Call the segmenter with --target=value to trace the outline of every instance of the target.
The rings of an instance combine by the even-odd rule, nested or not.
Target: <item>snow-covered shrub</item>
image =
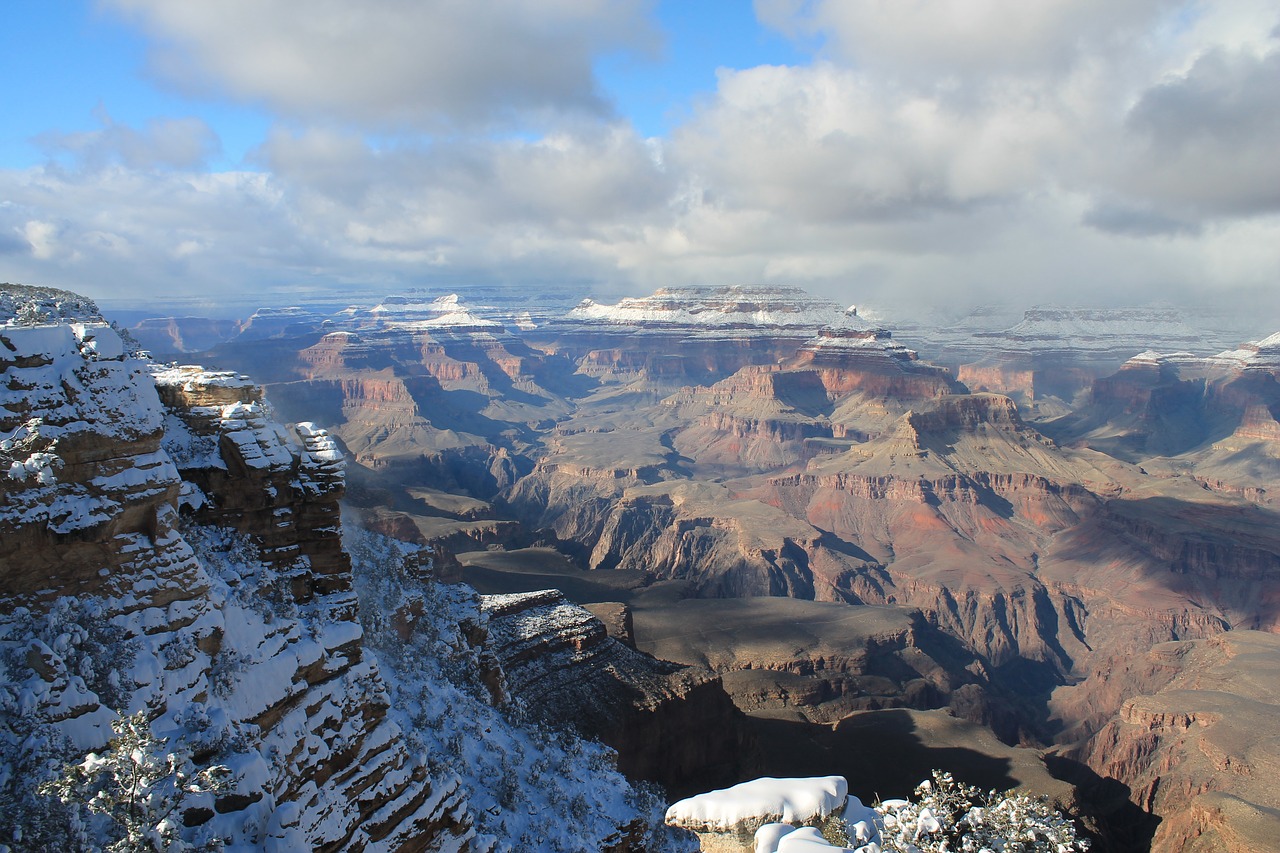
[[[91,811],[110,817],[115,825],[116,837],[105,849],[112,851],[162,850],[171,853],[191,849],[181,838],[179,807],[190,798],[213,794],[224,789],[231,775],[229,768],[219,765],[196,768],[186,747],[166,750],[166,741],[154,738],[145,710],[122,717],[111,723],[115,736],[102,753],[91,753],[79,763],[68,765],[60,776],[41,786],[41,793],[54,796],[64,804],[84,804]]]
[[[940,853],[953,851],[1007,853],[1065,853],[1088,850],[1089,841],[1077,838],[1074,824],[1045,801],[1018,794],[983,793],[975,787],[956,781],[949,773],[934,771],[931,778],[917,786],[913,801],[893,800],[878,803],[875,810],[882,815],[880,850],[907,853]]]
[[[259,614],[268,624],[279,618],[297,618],[300,611],[289,588],[288,578],[282,573],[263,562],[260,545],[253,537],[230,528],[206,526],[184,517],[179,524],[180,533],[196,553],[207,571],[229,587],[227,604],[242,606]]]
[[[1075,853],[1089,849],[1089,841],[1077,838],[1073,823],[1042,800],[1011,793],[1000,795],[957,782],[950,774],[936,771],[916,788],[914,800],[885,800],[868,809],[856,797],[840,794],[838,807],[833,799],[816,812],[827,816],[815,827],[812,823],[814,808],[797,807],[812,800],[812,795],[837,780],[836,790],[847,790],[843,777],[819,777],[804,779],[760,779],[683,800],[668,809],[667,821],[713,837],[718,834],[738,838],[763,818],[778,821],[759,825],[754,834],[756,853],[817,853],[822,850],[853,850],[859,853]]]
[[[0,467],[11,480],[26,481],[32,478],[41,485],[49,485],[55,482],[57,469],[63,465],[63,459],[52,452],[58,441],[45,437],[42,433],[43,419],[37,417],[28,420],[16,428],[12,434],[0,439]]]
[[[14,324],[20,326],[34,326],[43,324],[49,321],[50,315],[42,309],[37,301],[31,300],[20,307],[13,319]]]
[[[56,600],[41,614],[21,606],[0,618],[0,848],[74,850],[91,849],[91,833],[77,803],[65,803],[37,794],[37,785],[55,778],[64,763],[79,754],[64,731],[49,719],[58,709],[45,707],[43,697],[51,690],[62,697],[60,702],[75,705],[100,701],[124,708],[130,696],[122,681],[133,664],[138,644],[123,630],[107,620],[101,601],[95,598],[77,599],[65,597]]]

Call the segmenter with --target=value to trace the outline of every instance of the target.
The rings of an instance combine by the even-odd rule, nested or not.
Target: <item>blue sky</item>
[[[4,92],[6,120],[0,133],[0,167],[21,168],[41,164],[49,155],[41,140],[49,134],[98,130],[105,116],[118,123],[139,127],[151,119],[175,116],[199,116],[215,130],[221,143],[220,154],[209,163],[213,168],[237,168],[266,136],[273,117],[253,104],[215,97],[190,97],[147,71],[148,38],[121,15],[84,0],[8,0],[0,36],[6,79],[30,81],[39,85],[11,86]],[[692,99],[715,91],[717,69],[803,63],[808,57],[798,44],[759,24],[750,3],[739,0],[670,0],[655,5],[651,17],[662,34],[661,47],[650,52],[619,51],[600,57],[595,66],[600,84],[619,112],[644,136],[666,136],[688,113]]]
[[[797,284],[846,302],[936,313],[979,303],[1250,305],[1257,317],[1280,317],[1280,13],[1272,0],[915,0],[775,0],[657,3],[646,0],[494,0],[484,3],[312,0],[303,16],[291,0],[8,0],[0,14],[0,279],[67,287],[102,299],[156,307],[174,298],[273,300],[276,293],[554,284],[605,297],[694,282]]]

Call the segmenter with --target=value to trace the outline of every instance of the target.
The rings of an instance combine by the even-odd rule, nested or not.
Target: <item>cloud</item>
[[[0,232],[22,243],[6,257],[7,277],[134,295],[182,291],[250,294],[303,283],[349,291],[435,284],[577,282],[593,295],[642,292],[673,283],[796,283],[850,303],[953,307],[988,300],[1129,304],[1160,298],[1249,300],[1252,316],[1280,310],[1280,213],[1276,207],[1276,66],[1275,13],[1256,0],[1193,4],[1011,3],[973,0],[963,21],[954,2],[759,4],[778,26],[827,38],[819,59],[802,65],[725,69],[668,139],[645,139],[606,109],[589,67],[601,51],[646,44],[617,28],[644,21],[639,4],[511,4],[511,21],[487,35],[484,4],[415,4],[388,33],[389,1],[341,22],[327,2],[304,20],[275,2],[219,4],[227,20],[205,21],[213,5],[117,2],[194,57],[170,72],[273,104],[283,116],[247,162],[260,171],[207,174],[198,155],[151,127],[133,131],[109,123],[96,135],[57,140],[82,168],[66,168],[64,153],[46,168],[0,174]],[[504,50],[518,30],[538,55],[569,39],[548,78],[522,80]],[[409,47],[454,41],[442,55],[423,57]],[[47,237],[25,231],[32,221],[49,225]],[[296,61],[306,74],[270,73]],[[200,140],[199,127],[171,137]]]
[[[367,0],[356,5],[342,0],[318,0],[302,5],[284,0],[110,0],[108,4],[141,24],[158,39],[150,61],[155,75],[187,91],[224,93],[263,104],[291,118],[353,121],[380,128],[437,128],[501,125],[538,116],[568,113],[607,114],[610,106],[593,77],[592,64],[601,54],[620,51],[656,51],[659,38],[649,21],[647,0],[435,0]]]
[[[1141,237],[1163,236],[1198,233],[1203,229],[1196,223],[1190,222],[1152,210],[1116,203],[1101,202],[1096,204],[1085,213],[1081,220],[1084,225],[1113,234]]]
[[[1219,48],[1204,52],[1185,73],[1163,81],[1144,91],[1126,116],[1125,127],[1131,138],[1131,159],[1118,184],[1153,203],[1180,206],[1207,216],[1242,216],[1280,212],[1280,98],[1280,48],[1261,55],[1245,51],[1234,52]]]
[[[788,35],[803,37],[824,36],[828,53],[860,69],[932,84],[940,78],[986,75],[1060,73],[1091,51],[1127,40],[1144,29],[1158,15],[1178,5],[1174,0],[1130,0],[1121,3],[1105,0],[951,0],[884,2],[879,0],[755,0],[761,20]]]
[[[192,169],[200,167],[219,153],[221,146],[217,135],[203,120],[193,117],[151,119],[142,131],[116,122],[104,111],[99,111],[98,118],[102,126],[99,130],[71,133],[45,133],[35,141],[51,158],[69,154],[78,168],[100,168],[109,164],[118,163],[130,168],[144,170],[158,168]]]
[[[738,72],[721,71],[718,91],[674,137],[670,158],[701,178],[704,194],[723,205],[764,210],[813,222],[898,219],[999,201],[1038,189],[1052,174],[1049,167],[1066,129],[1062,116],[1040,100],[1011,93],[1008,99],[975,104],[941,95],[905,92],[848,69],[822,62],[807,67],[761,67]]]

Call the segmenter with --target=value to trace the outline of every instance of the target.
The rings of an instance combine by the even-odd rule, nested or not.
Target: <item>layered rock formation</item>
[[[958,365],[958,379],[974,390],[1013,395],[1027,406],[1047,396],[1070,402],[1077,393],[1088,388],[1093,379],[1110,372],[1134,354],[1153,347],[1170,351],[1203,346],[1207,339],[1207,330],[1191,327],[1176,309],[1155,307],[1103,309],[1043,307],[1027,310],[1020,322],[1002,331],[979,331],[964,339],[947,338],[926,347],[941,363]]]
[[[472,833],[464,796],[454,781],[429,778],[422,760],[395,746],[401,730],[390,718],[377,667],[363,658],[348,563],[332,526],[342,475],[323,432],[303,429],[293,438],[278,425],[235,418],[236,400],[212,417],[210,404],[243,388],[188,370],[182,392],[207,411],[193,412],[173,396],[163,405],[143,364],[124,355],[114,331],[92,322],[3,329],[0,336],[6,351],[3,431],[35,435],[48,459],[34,478],[8,471],[5,481],[3,577],[8,647],[38,650],[5,669],[24,714],[13,733],[29,730],[23,749],[50,737],[68,736],[78,749],[102,748],[114,714],[148,708],[153,728],[183,739],[197,717],[221,731],[205,730],[208,737],[252,738],[252,749],[228,745],[211,753],[234,771],[232,788],[213,805],[194,804],[181,814],[191,834],[254,844],[304,844],[315,849],[467,847]],[[181,462],[188,471],[218,470],[201,496],[187,489],[183,503],[205,506],[216,517],[221,506],[286,490],[287,498],[236,518],[250,538],[244,563],[202,564],[187,540],[219,534],[179,530],[177,504],[183,482],[160,441],[165,417],[201,419],[206,446]],[[68,618],[68,593],[96,603],[94,619],[113,643],[102,649],[93,629],[49,644],[38,638]],[[290,583],[276,599],[275,571],[252,574],[257,551]],[[214,548],[242,547],[234,537],[218,540]],[[19,789],[6,791],[14,803],[32,795]]]
[[[541,839],[554,846],[626,851],[643,843],[647,818],[605,753],[538,741],[488,704],[508,701],[500,692],[480,698],[484,667],[448,672],[451,663],[380,666],[361,621],[373,627],[379,655],[395,657],[390,633],[423,649],[456,648],[467,665],[491,655],[480,637],[467,640],[466,623],[483,624],[479,611],[437,595],[434,614],[415,606],[431,589],[428,576],[408,578],[389,602],[386,581],[366,578],[362,588],[381,590],[387,614],[362,613],[352,582],[352,563],[342,543],[337,501],[343,491],[343,454],[325,431],[304,422],[288,428],[273,420],[260,388],[239,374],[180,367],[157,369],[130,355],[88,302],[66,293],[22,290],[16,316],[33,325],[0,325],[0,454],[0,601],[0,804],[0,837],[23,846],[101,845],[118,830],[108,820],[40,796],[36,786],[90,750],[109,753],[112,720],[136,711],[159,745],[181,759],[225,768],[227,783],[213,794],[177,787],[169,814],[136,812],[148,832],[241,849],[390,850],[529,849]],[[489,734],[518,756],[511,768],[517,777],[528,762],[582,760],[583,791],[555,806],[542,786],[500,794],[500,779],[476,780],[463,757]],[[455,695],[446,740],[417,732],[425,695]],[[361,571],[386,572],[398,552],[383,549]],[[528,810],[526,817],[496,819],[502,804]],[[412,626],[435,623],[424,639]],[[535,830],[534,813],[554,821]],[[477,824],[510,837],[477,833]],[[468,797],[479,797],[480,818]]]
[[[546,323],[526,335],[547,352],[561,353],[577,362],[582,373],[612,380],[646,379],[664,387],[691,382],[702,384],[719,380],[746,366],[775,364],[791,356],[822,329],[867,333],[875,327],[859,318],[854,309],[847,310],[792,287],[705,287],[663,288],[648,297],[626,298],[611,306],[585,300],[558,323]]]
[[[1151,347],[1198,347],[1198,333],[1167,312],[1034,312],[1007,333],[968,343],[961,382],[905,349],[875,323],[786,289],[704,288],[666,291],[612,305],[584,304],[558,320],[539,316],[498,330],[455,300],[387,300],[380,311],[349,312],[339,332],[305,342],[303,355],[279,358],[271,389],[292,412],[313,396],[322,403],[317,419],[357,453],[359,499],[390,529],[473,548],[553,546],[578,567],[563,580],[584,601],[628,601],[637,645],[657,649],[645,619],[700,608],[699,599],[758,596],[812,599],[826,606],[916,608],[910,628],[859,646],[866,656],[818,654],[789,636],[727,654],[710,640],[682,661],[716,667],[740,706],[814,720],[870,708],[939,707],[992,726],[1008,741],[1086,740],[1118,713],[1125,693],[1093,678],[1161,642],[1205,638],[1239,627],[1273,628],[1278,610],[1272,576],[1280,545],[1266,491],[1275,483],[1276,382],[1268,339],[1209,359],[1145,353],[1114,372],[1125,359]],[[462,572],[481,566],[491,589],[532,589],[534,569],[497,573],[483,557],[462,555]],[[464,512],[410,494],[424,487],[432,493],[466,490],[484,509]],[[927,632],[953,645],[921,642]]]
[[[1184,352],[1166,355],[1149,351],[1135,356],[1113,374],[1095,381],[1088,405],[1044,427],[1061,441],[1092,447],[1163,473],[1189,471],[1208,488],[1238,494],[1258,502],[1268,502],[1267,489],[1280,475],[1280,355],[1280,335],[1211,356],[1197,356]]]
[[[734,780],[755,765],[755,756],[741,716],[724,691],[717,676],[705,670],[662,661],[642,653],[609,636],[604,624],[585,609],[573,605],[557,591],[484,597],[482,605],[489,618],[489,639],[506,675],[507,689],[525,701],[533,714],[549,724],[563,725],[566,721],[585,734],[617,749],[619,768],[632,777],[659,782],[671,792],[680,793]]]
[[[1094,676],[1126,694],[1119,714],[1078,751],[1081,758],[1102,775],[1120,780],[1130,788],[1132,800],[1161,817],[1151,849],[1194,851],[1263,851],[1272,849],[1280,833],[1280,801],[1273,781],[1280,769],[1280,746],[1274,725],[1280,717],[1280,637],[1252,631],[1233,631],[1211,639],[1157,644],[1146,655]]]

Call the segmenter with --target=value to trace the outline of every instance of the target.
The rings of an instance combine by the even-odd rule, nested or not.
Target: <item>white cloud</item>
[[[54,257],[57,247],[57,226],[53,223],[36,220],[29,220],[21,226],[20,232],[30,246],[31,255],[38,260],[47,260]]]
[[[543,113],[581,112],[603,114],[609,108],[593,77],[592,63],[600,54],[618,50],[653,51],[659,39],[648,21],[646,0],[498,0],[494,2],[399,0],[314,0],[305,4],[279,0],[107,0],[110,5],[143,24],[157,39],[151,67],[161,79],[190,91],[215,91],[261,103],[285,115],[303,119],[351,120],[382,128],[433,128],[501,124]]]
[[[141,293],[203,288],[258,292],[290,281],[394,287],[432,283],[578,281],[599,294],[694,282],[789,281],[856,303],[956,304],[1007,296],[1026,302],[1131,303],[1160,298],[1247,298],[1255,314],[1280,313],[1280,181],[1275,20],[1256,0],[1228,0],[1206,5],[975,2],[974,44],[944,44],[957,4],[767,4],[777,26],[827,32],[834,41],[813,64],[720,71],[718,85],[667,140],[643,139],[624,122],[604,119],[571,93],[590,91],[589,58],[627,41],[610,27],[637,14],[635,5],[580,7],[574,77],[587,88],[508,89],[502,58],[486,79],[429,95],[377,76],[396,73],[422,84],[431,74],[397,60],[398,36],[389,34],[387,68],[362,71],[341,55],[311,83],[260,80],[242,93],[277,103],[289,115],[250,157],[261,173],[204,174],[181,145],[138,145],[148,156],[127,156],[127,141],[165,136],[112,125],[88,142],[75,165],[0,174],[0,224],[5,262],[32,281],[87,289],[100,280]],[[502,139],[486,132],[376,135],[406,109],[419,107],[439,120],[492,122],[507,109],[558,111],[555,122]],[[199,44],[202,74],[233,56],[224,23],[207,34],[183,34],[209,6],[129,4],[182,45]],[[321,4],[314,19],[277,39],[249,32],[242,48],[250,54],[267,44],[317,63],[327,42],[313,32],[336,7]],[[280,26],[281,5],[228,5],[230,21]],[[371,41],[382,4],[330,40]],[[538,17],[524,4],[516,21],[524,28],[572,17],[568,0]],[[480,34],[453,28],[473,64],[489,55]],[[472,23],[483,13],[438,4],[430,14]],[[856,40],[883,38],[903,50],[859,53]],[[404,27],[421,29],[424,11],[409,11]],[[248,56],[256,75],[277,59]],[[47,234],[25,232],[29,222],[49,223]],[[328,90],[329,74],[351,76]],[[454,105],[466,90],[480,100]],[[363,119],[346,127],[331,118]]]
[[[45,133],[36,140],[47,154],[56,158],[67,153],[80,168],[99,168],[117,162],[133,169],[167,168],[188,169],[201,167],[221,149],[217,134],[202,120],[195,117],[152,119],[142,131],[116,122],[104,111],[99,111],[98,118],[102,126],[98,130],[70,133]]]
[[[1178,5],[1176,0],[969,0],[756,0],[757,13],[762,20],[785,33],[804,36],[825,35],[829,52],[857,68],[929,84],[947,78],[992,74],[1020,76],[1063,72],[1083,55],[1111,44],[1133,41],[1159,14]]]

